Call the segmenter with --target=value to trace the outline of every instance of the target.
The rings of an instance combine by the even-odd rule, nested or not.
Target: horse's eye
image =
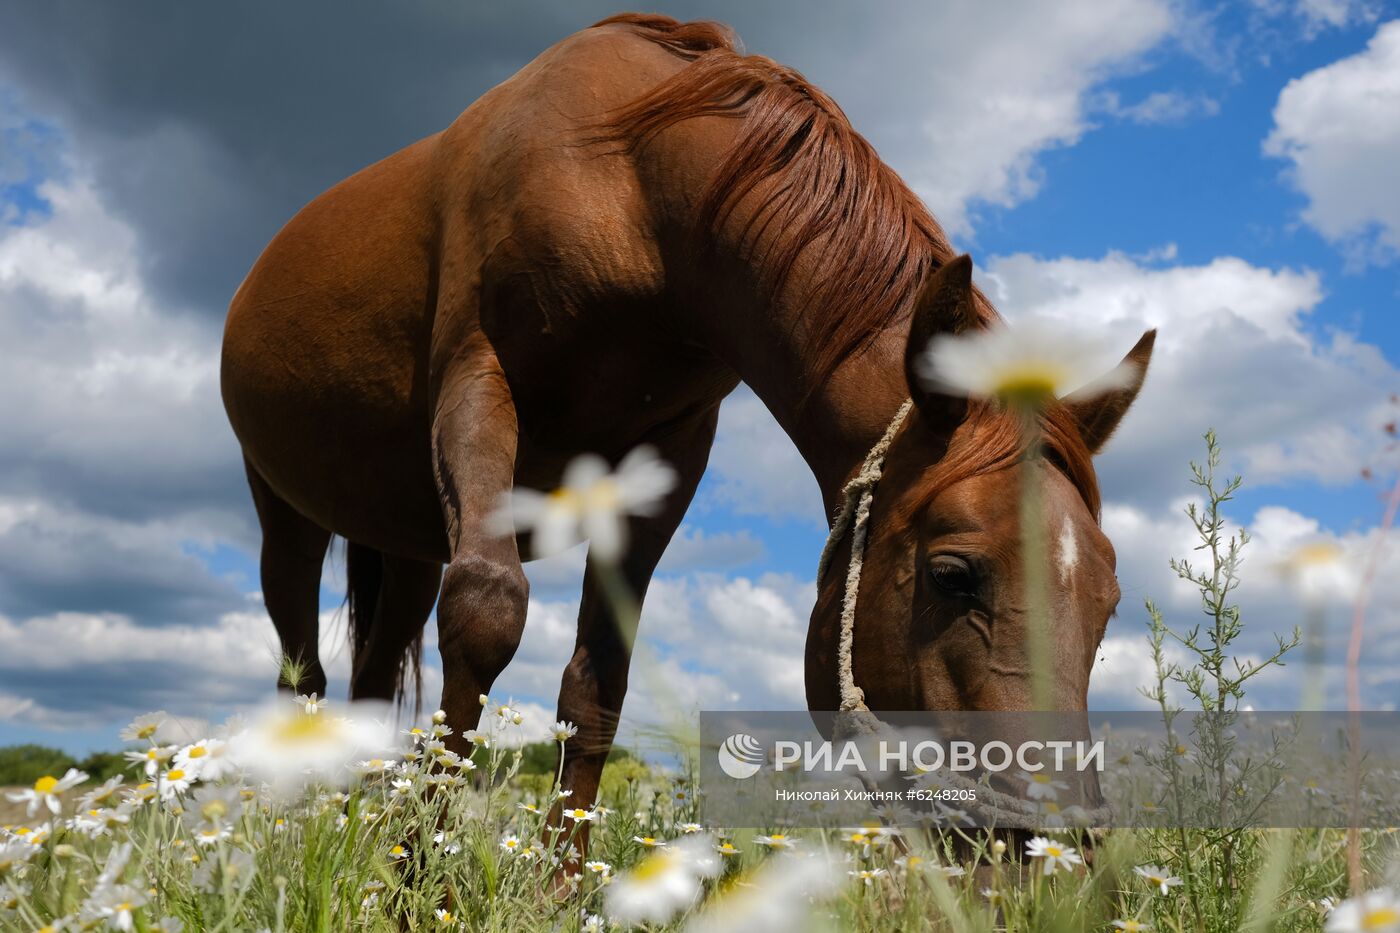
[[[945,554],[935,556],[929,561],[928,570],[932,582],[939,589],[947,593],[966,596],[975,595],[978,583],[976,574],[967,561],[960,557]]]

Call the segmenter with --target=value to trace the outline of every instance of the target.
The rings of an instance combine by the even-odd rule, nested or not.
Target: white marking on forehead
[[[1059,571],[1061,583],[1067,584],[1079,560],[1077,536],[1071,518],[1066,516],[1058,539],[1059,551]]]

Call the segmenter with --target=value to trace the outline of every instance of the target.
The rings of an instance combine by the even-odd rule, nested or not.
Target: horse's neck
[[[880,439],[908,394],[903,374],[904,334],[891,332],[880,337],[872,345],[844,359],[829,376],[822,378],[811,368],[811,348],[784,345],[799,328],[788,327],[782,319],[782,308],[769,309],[771,326],[763,328],[755,337],[778,345],[769,348],[775,359],[790,361],[785,365],[756,365],[740,373],[795,444],[819,483],[829,521],[841,504],[841,491],[850,478],[857,472],[872,446]]]

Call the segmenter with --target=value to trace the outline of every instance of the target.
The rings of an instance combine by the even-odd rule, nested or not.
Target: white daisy
[[[1136,376],[1133,366],[1123,365],[1099,336],[1086,333],[1067,335],[1064,324],[1045,320],[1026,320],[1013,327],[999,326],[958,335],[944,335],[934,338],[920,360],[917,370],[928,386],[952,394],[997,399],[1008,403],[1038,406],[1082,388],[1099,393],[1130,384]]]
[[[122,931],[129,931],[135,928],[134,911],[146,903],[146,896],[132,887],[124,885],[98,887],[85,906],[85,910],[90,911],[98,917],[105,918],[109,926]]]
[[[606,914],[612,919],[625,924],[663,924],[678,912],[690,906],[700,895],[703,878],[712,877],[717,866],[704,857],[713,855],[709,850],[712,843],[708,837],[691,837],[674,846],[653,852],[632,869],[618,877],[607,887],[604,901]]]
[[[391,712],[379,705],[351,704],[350,715],[339,716],[326,713],[311,715],[279,705],[269,708],[243,731],[229,739],[228,755],[232,762],[279,791],[297,790],[311,780],[339,785],[355,774],[351,763],[377,757],[392,744],[393,736],[387,721]]]
[[[491,517],[489,527],[497,534],[530,531],[533,556],[537,558],[559,553],[586,539],[590,541],[590,553],[603,560],[616,561],[625,551],[628,516],[653,516],[676,483],[675,470],[660,460],[651,448],[643,446],[631,451],[612,472],[604,459],[591,453],[576,457],[565,469],[562,486],[549,493],[519,487],[506,496]]]
[[[292,701],[303,707],[303,711],[307,714],[317,714],[326,706],[327,700],[323,698],[319,698],[317,693],[314,692],[308,695],[296,695]]]
[[[14,802],[27,804],[27,815],[33,817],[41,807],[45,807],[55,815],[59,813],[61,808],[60,795],[87,780],[89,774],[70,767],[61,778],[46,775],[38,779],[31,788],[25,789],[7,794],[8,799]]]
[[[1051,774],[1043,771],[1033,773],[1024,771],[1020,771],[1015,775],[1026,783],[1026,797],[1031,800],[1057,800],[1059,791],[1069,789],[1068,783],[1054,779]]]
[[[1165,895],[1169,893],[1170,888],[1183,884],[1182,879],[1172,875],[1164,869],[1154,865],[1136,866],[1134,870],[1137,875],[1145,880],[1153,887],[1159,889],[1160,894]]]
[[[192,773],[181,768],[174,767],[161,774],[158,784],[160,796],[165,800],[169,800],[187,791],[196,780],[196,776]]]
[[[126,741],[132,741],[153,742],[169,715],[162,710],[138,716],[120,732],[120,738]]]
[[[106,807],[115,801],[118,793],[123,785],[123,776],[119,774],[113,776],[96,788],[89,791],[79,799],[77,807],[81,812],[95,808]]]
[[[552,728],[552,736],[556,742],[563,743],[577,734],[578,730],[574,724],[563,721],[557,721]]]
[[[227,742],[219,739],[202,739],[183,748],[175,754],[174,761],[175,766],[194,774],[202,781],[217,781],[232,771],[231,765],[225,755]]]
[[[1028,857],[1044,859],[1042,875],[1050,876],[1059,868],[1071,869],[1076,865],[1082,864],[1082,859],[1074,848],[1044,837],[1038,836],[1031,839],[1027,844],[1026,853]]]
[[[754,843],[774,849],[793,849],[796,845],[796,840],[787,835],[775,833],[771,835],[759,835],[754,838]]]
[[[145,749],[124,752],[124,758],[130,762],[142,764],[146,776],[153,777],[160,769],[163,764],[171,759],[178,749],[178,746],[172,745],[165,746],[153,745]]]
[[[796,931],[828,928],[815,914],[820,902],[838,894],[843,872],[837,860],[820,853],[808,857],[780,853],[766,861],[748,882],[731,885],[707,903],[705,910],[687,923],[686,933],[729,933],[736,930],[759,931]]]
[[[1363,894],[1358,897],[1342,901],[1328,914],[1324,929],[1329,933],[1395,933],[1400,930],[1400,895],[1390,888],[1381,888]]]
[[[866,887],[870,887],[879,879],[884,877],[889,873],[884,869],[880,869],[871,869],[850,871],[846,872],[849,876],[860,879]]]
[[[211,846],[228,838],[233,834],[229,828],[210,825],[198,829],[193,832],[194,841],[202,846]]]
[[[18,838],[4,838],[0,835],[0,876],[3,876],[25,863],[34,856],[36,849],[26,842]]]
[[[578,823],[593,822],[596,818],[596,814],[591,810],[580,808],[567,809],[563,813],[564,816]]]

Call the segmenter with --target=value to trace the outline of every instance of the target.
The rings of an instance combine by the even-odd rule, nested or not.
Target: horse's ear
[[[965,419],[968,399],[929,388],[921,373],[922,361],[933,338],[943,334],[958,334],[975,327],[978,320],[972,284],[972,260],[966,253],[945,263],[930,276],[921,288],[914,307],[905,357],[905,374],[910,394],[925,422],[936,431],[950,431]]]
[[[1119,377],[1112,388],[1100,392],[1093,383],[1064,398],[1064,403],[1074,417],[1086,445],[1091,453],[1097,453],[1106,443],[1139,393],[1147,371],[1156,337],[1156,329],[1146,331],[1124,358],[1119,367]]]

